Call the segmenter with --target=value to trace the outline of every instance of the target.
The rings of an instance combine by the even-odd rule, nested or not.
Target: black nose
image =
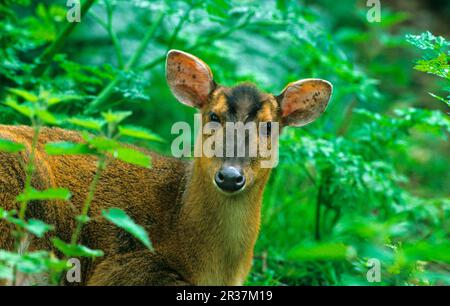
[[[224,191],[229,192],[234,192],[240,190],[245,184],[245,177],[240,170],[234,167],[225,167],[220,169],[216,174],[214,179],[218,187]]]

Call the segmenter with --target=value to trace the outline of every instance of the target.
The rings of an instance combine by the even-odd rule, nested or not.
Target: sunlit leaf
[[[120,111],[112,112],[110,109],[108,112],[104,112],[103,111],[102,116],[106,122],[111,123],[119,123],[131,115],[132,115],[132,112],[130,111]]]
[[[117,226],[125,230],[141,241],[148,249],[153,249],[152,245],[147,233],[143,227],[135,223],[123,210],[116,208],[112,208],[104,211],[102,213],[105,218]]]
[[[52,225],[47,224],[40,220],[34,219],[28,219],[24,227],[27,231],[35,235],[40,238],[42,238],[46,232],[50,231],[54,229],[54,226]]]
[[[121,136],[127,136],[135,138],[145,139],[146,140],[162,142],[164,140],[163,139],[154,133],[144,128],[131,126],[119,126],[118,128]]]
[[[91,249],[85,246],[79,244],[75,245],[67,243],[57,238],[53,238],[52,241],[54,246],[65,255],[67,256],[74,257],[100,257],[104,255],[103,251]]]
[[[4,139],[0,138],[0,151],[2,151],[10,153],[16,153],[21,151],[25,149],[25,147],[23,144],[17,143],[7,139]]]
[[[75,155],[90,154],[94,153],[94,151],[90,149],[88,144],[77,143],[69,142],[55,142],[51,143],[47,143],[45,146],[45,150],[47,154],[54,155]]]
[[[9,88],[8,91],[16,95],[21,97],[27,101],[32,102],[34,102],[38,101],[39,97],[34,94],[27,91],[23,89],[13,88]]]

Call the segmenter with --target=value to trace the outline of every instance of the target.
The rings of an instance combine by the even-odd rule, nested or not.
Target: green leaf
[[[13,141],[5,139],[0,138],[0,151],[2,151],[10,153],[16,153],[25,149],[25,147],[23,144],[17,143]]]
[[[40,238],[42,238],[46,232],[50,231],[54,229],[54,226],[52,225],[47,224],[40,220],[34,219],[29,219],[25,225],[24,227],[26,230]]]
[[[108,220],[117,226],[125,230],[141,241],[145,246],[151,250],[153,250],[153,247],[147,233],[143,227],[137,224],[122,210],[118,208],[112,208],[108,210],[103,210],[102,215]]]
[[[139,151],[130,148],[122,147],[112,151],[113,156],[118,159],[128,163],[140,166],[147,168],[151,167],[151,157]]]
[[[8,91],[16,95],[21,97],[27,101],[34,102],[38,101],[38,96],[23,89],[13,88],[9,88]]]
[[[99,250],[94,250],[82,245],[78,244],[77,245],[69,244],[57,238],[53,238],[52,241],[54,246],[65,255],[67,256],[74,257],[100,257],[104,255],[103,251]]]
[[[7,100],[4,104],[8,106],[25,116],[29,118],[30,118],[34,116],[34,109],[31,107],[25,104],[18,104],[16,101],[12,100]]]
[[[427,31],[428,32],[425,32],[420,35],[415,35],[407,34],[406,36],[406,40],[410,43],[421,49],[425,50],[430,49],[430,50],[439,49],[450,45],[450,43],[446,41],[443,37],[439,36],[434,36],[431,32]]]
[[[105,122],[101,120],[92,118],[70,118],[66,120],[68,122],[79,127],[85,128],[97,131],[101,130]]]
[[[19,194],[16,199],[20,202],[26,201],[37,200],[69,200],[71,196],[71,194],[68,189],[60,188],[50,188],[45,190],[41,191],[40,190],[32,189],[30,191]]]
[[[412,245],[407,245],[404,247],[404,251],[407,257],[411,259],[417,260],[430,261],[439,261],[447,263],[450,263],[450,243],[443,243],[438,245],[423,241]]]
[[[429,93],[430,95],[435,98],[442,102],[446,103],[449,108],[450,106],[450,99],[446,99],[430,92]]]
[[[95,153],[95,151],[90,149],[88,144],[75,143],[71,142],[54,142],[52,143],[47,143],[45,146],[45,151],[50,155],[74,155],[91,154]]]
[[[119,126],[118,128],[121,136],[128,136],[130,137],[143,139],[153,141],[164,142],[162,141],[164,140],[154,133],[146,129],[140,127],[128,126]]]
[[[48,124],[55,125],[59,124],[59,121],[53,114],[46,110],[37,110],[39,111],[36,111],[37,118],[38,116],[43,122]]]
[[[113,112],[110,110],[107,112],[103,112],[101,113],[106,122],[111,123],[119,123],[131,115],[132,115],[132,112],[130,111],[119,111]]]
[[[432,74],[439,76],[443,78],[449,78],[450,80],[450,70],[449,59],[445,53],[440,53],[438,57],[428,60],[419,60],[415,66],[414,67],[415,70]]]

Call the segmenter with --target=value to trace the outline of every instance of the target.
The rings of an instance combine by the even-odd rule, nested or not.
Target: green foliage
[[[0,139],[0,151],[2,151],[12,153],[16,153],[21,151],[25,149],[24,145],[14,142],[10,140],[4,139]]]
[[[71,196],[70,192],[66,189],[60,188],[50,188],[43,191],[36,190],[32,188],[30,188],[30,189],[21,194],[17,197],[17,201],[20,202],[24,201],[41,200],[69,200]]]
[[[67,256],[74,257],[100,257],[104,255],[103,251],[99,250],[94,250],[82,245],[76,244],[69,244],[57,238],[53,238],[52,242],[55,247],[65,255]]]
[[[104,211],[102,213],[105,218],[117,226],[125,230],[141,241],[145,246],[151,250],[153,249],[151,242],[145,230],[142,226],[136,224],[123,210],[116,208],[112,208]]]
[[[428,31],[419,35],[407,35],[406,38],[408,42],[421,49],[425,52],[422,60],[418,60],[414,68],[419,71],[424,72],[438,76],[446,80],[446,84],[444,90],[448,93],[446,97],[441,97],[431,93],[429,94],[450,106],[450,43],[441,36],[436,37]]]
[[[30,162],[24,165],[28,182],[18,199],[19,211],[0,209],[0,219],[15,226],[14,238],[18,241],[28,235],[40,237],[51,235],[55,248],[64,255],[59,259],[50,251],[0,250],[0,277],[15,281],[14,269],[29,274],[50,272],[53,283],[57,283],[69,256],[94,258],[103,253],[78,243],[82,227],[92,219],[89,210],[98,180],[113,158],[150,168],[151,159],[132,145],[123,145],[118,138],[165,153],[170,152],[171,126],[176,121],[192,122],[193,111],[176,102],[165,83],[164,62],[167,50],[174,48],[194,53],[211,65],[217,84],[230,85],[243,81],[253,81],[264,90],[277,95],[288,82],[308,77],[328,79],[335,85],[332,101],[325,114],[314,123],[302,129],[285,128],[281,140],[280,162],[265,190],[260,236],[255,251],[254,267],[247,283],[270,285],[372,285],[366,279],[368,259],[375,258],[382,262],[382,285],[429,285],[450,283],[449,271],[450,203],[448,199],[449,164],[448,149],[449,118],[434,99],[450,104],[449,41],[428,31],[418,35],[407,34],[423,30],[414,13],[399,11],[384,4],[381,23],[367,23],[367,8],[358,1],[293,1],[105,1],[95,2],[69,36],[66,31],[65,6],[58,2],[34,3],[22,1],[10,5],[0,4],[3,19],[0,26],[0,122],[4,124],[32,124],[35,141],[44,125],[81,130],[84,143],[58,142],[45,144],[47,154],[96,155],[97,169],[83,208],[76,218],[77,227],[70,242],[53,236],[52,225],[25,217],[28,202],[32,200],[44,205],[47,200],[69,200],[69,190],[36,190],[31,185],[35,145],[27,150]],[[151,248],[149,236],[122,211],[112,208],[102,215]],[[0,151],[22,156],[26,146],[1,137]]]

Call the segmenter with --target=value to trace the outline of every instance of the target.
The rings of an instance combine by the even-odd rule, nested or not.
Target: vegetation
[[[70,201],[70,189],[35,190],[31,184],[34,148],[43,125],[82,130],[86,144],[55,143],[45,146],[48,154],[94,154],[99,157],[97,170],[70,244],[55,236],[52,243],[66,256],[102,256],[102,250],[93,250],[77,243],[81,229],[89,220],[89,209],[98,180],[112,157],[145,167],[152,166],[148,157],[119,143],[117,138],[170,155],[171,125],[178,121],[192,122],[194,111],[176,102],[164,81],[164,61],[166,52],[172,48],[188,51],[206,60],[213,70],[218,83],[229,85],[250,80],[266,91],[279,94],[285,84],[303,78],[316,77],[330,80],[334,86],[333,101],[320,120],[302,129],[287,128],[281,138],[280,163],[273,173],[265,192],[260,236],[255,251],[254,267],[247,281],[248,285],[423,285],[450,284],[450,222],[448,134],[450,130],[448,111],[450,96],[450,42],[414,22],[414,13],[382,5],[381,22],[367,22],[365,1],[347,0],[345,5],[338,1],[244,1],[228,0],[206,1],[115,1],[111,0],[83,1],[81,23],[67,23],[66,16],[68,8],[58,1],[5,0],[0,4],[3,20],[0,24],[0,124],[29,124],[35,129],[29,162],[24,164],[27,178],[23,192],[18,197],[20,211],[0,211],[0,221],[15,224],[16,251],[0,250],[0,277],[15,282],[17,272],[31,274],[50,271],[52,283],[58,283],[66,266],[65,260],[47,251],[19,250],[19,242],[26,235],[42,236],[52,232],[53,226],[38,220],[24,218],[29,201],[52,199]],[[152,248],[148,235],[121,210],[112,207],[102,215],[116,225],[128,231],[148,247]],[[381,262],[381,282],[368,282],[366,276],[373,258]],[[0,139],[0,150],[16,154],[25,149],[22,144]],[[443,3],[442,11],[449,12],[450,6]]]

